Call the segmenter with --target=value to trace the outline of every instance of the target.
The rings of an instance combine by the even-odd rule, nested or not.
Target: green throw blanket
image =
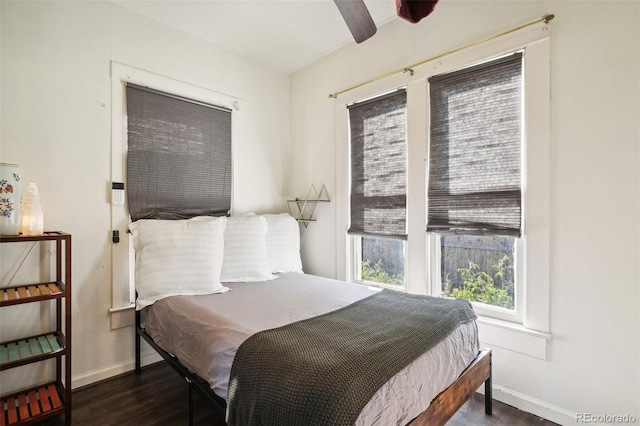
[[[458,325],[475,319],[476,315],[467,301],[408,294],[390,290],[385,290],[330,313],[254,334],[240,346],[234,359],[229,382],[227,421],[229,426],[290,425],[353,425],[364,407],[382,385],[410,363],[451,333]]]

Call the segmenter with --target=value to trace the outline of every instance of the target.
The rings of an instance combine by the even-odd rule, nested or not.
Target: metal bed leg
[[[485,413],[488,415],[492,415],[492,377],[491,358],[490,360],[490,367],[489,376],[488,378],[485,382]]]
[[[186,382],[187,380],[188,386],[188,399],[189,421],[189,426],[193,426],[194,410],[194,400],[193,383],[190,379],[185,377]]]
[[[138,332],[141,326],[140,311],[136,311],[135,314],[135,332],[134,330],[135,336],[135,374],[140,374],[141,370],[141,338]]]

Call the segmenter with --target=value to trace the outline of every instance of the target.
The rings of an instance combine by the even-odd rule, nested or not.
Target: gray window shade
[[[230,110],[180,98],[175,96],[128,84],[126,90],[128,123],[127,184],[129,214],[133,221],[143,218],[178,219],[202,215],[224,215],[229,211],[231,202],[231,139],[232,119]]]
[[[407,156],[406,93],[405,89],[349,106],[350,133],[351,137],[351,192],[350,201],[351,221],[348,233],[353,234],[390,237],[406,239],[406,214]]]
[[[428,216],[427,231],[434,232],[472,234],[500,234],[521,236],[521,201],[522,53],[517,53],[507,57],[449,74],[437,76],[430,79],[430,116],[431,120],[428,195]]]

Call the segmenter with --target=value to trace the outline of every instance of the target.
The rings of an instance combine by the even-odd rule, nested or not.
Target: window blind
[[[406,91],[403,89],[349,106],[351,162],[350,226],[348,233],[363,235],[388,237],[406,239],[406,212],[407,158]]]
[[[229,211],[231,204],[232,169],[231,164],[231,141],[232,123],[231,110],[186,99],[134,85],[126,85],[128,150],[127,155],[127,198],[129,211],[132,221],[143,218],[170,219],[187,218],[200,215],[224,215]]]
[[[427,231],[444,233],[521,235],[521,163],[522,129],[522,53],[515,54],[452,73],[436,76],[429,79],[431,119],[430,133]]]

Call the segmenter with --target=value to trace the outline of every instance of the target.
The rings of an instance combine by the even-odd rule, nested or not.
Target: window
[[[478,283],[492,283],[493,287],[474,306],[479,316],[478,326],[484,343],[545,359],[549,335],[550,183],[550,54],[549,31],[530,28],[464,50],[455,55],[449,55],[425,67],[417,67],[409,81],[407,74],[393,76],[353,90],[336,104],[336,126],[346,131],[337,133],[336,155],[338,163],[337,176],[336,207],[341,214],[337,215],[337,277],[358,281],[363,257],[362,239],[345,233],[349,228],[351,154],[349,150],[349,123],[351,111],[345,112],[349,105],[377,93],[385,93],[396,87],[406,87],[406,161],[406,239],[396,240],[403,246],[404,274],[404,290],[415,293],[452,296],[465,280]],[[483,167],[489,161],[484,152],[465,159],[471,145],[462,147],[449,158],[447,148],[440,152],[444,177],[437,192],[428,186],[436,181],[429,179],[431,155],[430,148],[432,121],[440,119],[440,135],[447,136],[448,132],[463,133],[473,117],[485,108],[485,101],[469,110],[457,109],[465,118],[446,124],[431,111],[432,86],[463,78],[465,71],[483,72],[483,67],[507,65],[512,59],[520,64],[519,94],[511,98],[511,109],[519,112],[501,124],[512,123],[500,136],[517,129],[517,153],[507,146],[487,144],[488,149],[498,149],[504,158],[499,167]],[[450,107],[464,97],[464,90],[446,98],[452,105],[445,104],[440,117],[448,117]],[[457,179],[456,170],[464,161],[469,180],[456,180],[451,187],[446,178]],[[482,148],[481,138],[470,137],[465,143],[477,143],[473,150]],[[497,172],[498,180],[491,185],[493,177],[479,175],[486,171]],[[489,129],[476,125],[465,130],[486,133]],[[439,197],[441,209],[429,211],[430,207],[437,207],[437,199],[429,201],[429,195]],[[484,183],[477,193],[466,184]],[[471,98],[485,94],[479,85]],[[497,111],[485,110],[483,114],[491,118]],[[479,272],[480,265],[484,265],[485,275]],[[425,233],[426,223],[434,227]],[[480,197],[481,202],[474,202],[472,197]],[[510,103],[499,104],[506,108]]]
[[[138,166],[151,168],[151,160],[169,163],[167,167],[159,166],[154,169],[171,170],[186,175],[206,174],[207,167],[201,163],[213,163],[212,173],[224,173],[227,178],[216,177],[215,182],[225,182],[222,189],[208,193],[209,190],[197,185],[191,187],[195,191],[186,191],[191,199],[195,193],[209,194],[215,203],[206,203],[197,207],[191,214],[226,212],[231,195],[231,137],[238,120],[237,114],[231,119],[231,111],[240,108],[240,101],[236,98],[155,73],[111,61],[111,150],[112,154],[111,171],[111,182],[124,182],[128,201],[125,205],[116,203],[111,205],[111,230],[119,231],[120,243],[111,245],[112,264],[112,280],[111,325],[113,329],[132,325],[134,321],[133,313],[135,293],[133,283],[133,251],[132,242],[126,231],[130,222],[130,190],[140,193],[144,180],[128,179],[137,172],[128,170],[129,148],[136,144],[135,137],[145,135],[148,130],[155,130],[162,135],[156,148],[164,146],[167,152],[153,153],[153,148],[144,141],[137,154],[142,159]],[[180,101],[183,109],[193,108],[202,110],[195,122],[178,124],[162,118],[162,113],[146,109],[149,105],[140,109],[141,116],[151,114],[147,129],[143,121],[136,123],[134,105],[127,105],[134,95],[126,95],[135,86],[143,90],[152,86],[157,92],[149,91],[145,93],[164,99],[155,106],[168,102]],[[172,212],[170,205],[194,206],[183,193],[186,184],[177,187],[174,182],[170,182],[171,191],[159,191],[161,196],[168,195],[171,199],[170,203],[139,196],[134,197],[143,201],[138,208],[134,207],[133,217],[155,216],[154,211]],[[182,150],[175,149],[187,139],[178,137],[179,145],[169,141],[177,135],[173,130],[181,129],[188,133],[192,144],[209,144],[202,135],[208,133],[214,123],[221,132],[213,131],[214,139],[228,147],[228,151],[216,150],[206,153],[204,147]],[[186,159],[183,151],[203,153],[202,158]],[[129,135],[129,127],[139,135]],[[160,189],[153,181],[148,179],[150,185]]]
[[[427,231],[436,234],[439,264],[429,264],[434,274],[439,274],[441,295],[466,299],[476,303],[476,310],[500,310],[518,320],[520,284],[517,274],[518,244],[522,226],[522,150],[523,90],[522,53],[518,52],[480,65],[429,78],[430,108],[430,131],[428,176]]]
[[[358,281],[404,288],[405,265],[404,244],[406,237],[407,138],[406,91],[402,89],[374,98],[349,105],[351,182],[350,199],[350,226],[348,232],[352,237],[353,278]]]
[[[204,215],[226,215],[231,206],[231,110],[194,101],[142,87],[129,84],[126,91],[128,144],[127,169],[128,205],[129,213],[133,221],[143,218],[175,219]]]

